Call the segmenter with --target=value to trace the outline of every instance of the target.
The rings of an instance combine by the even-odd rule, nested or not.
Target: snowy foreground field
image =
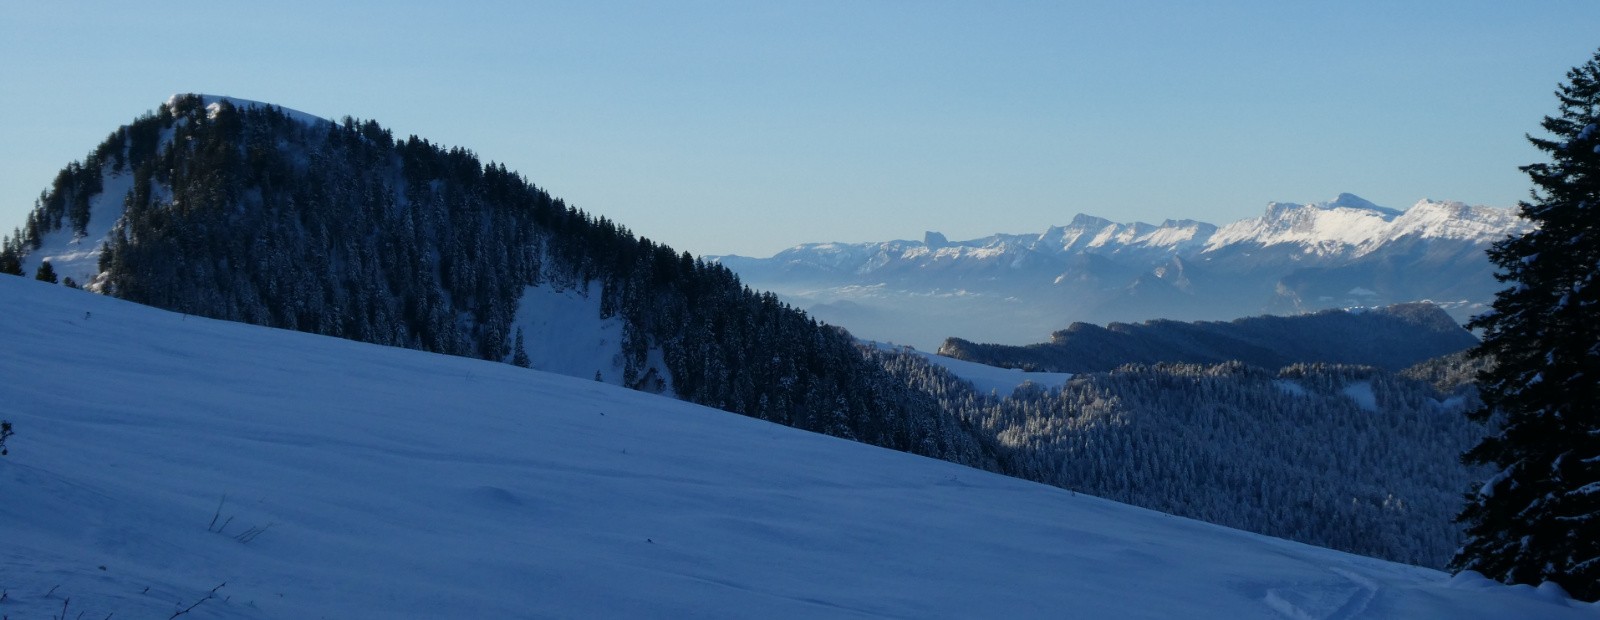
[[[0,471],[0,613],[12,619],[41,618],[180,618],[1023,617],[1058,618],[1597,618],[1600,613],[1548,589],[1509,587],[1248,534],[578,379],[495,364],[177,315],[34,281],[0,275],[0,415],[17,426]]]

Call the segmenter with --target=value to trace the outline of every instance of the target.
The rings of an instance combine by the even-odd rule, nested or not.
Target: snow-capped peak
[[[1269,202],[1263,215],[1221,226],[1194,220],[1165,220],[1159,226],[1141,222],[1121,223],[1080,212],[1064,226],[1053,226],[1038,235],[1005,234],[960,241],[929,230],[921,240],[850,244],[805,244],[779,253],[769,260],[793,266],[807,265],[833,271],[862,274],[893,266],[922,265],[935,259],[948,264],[967,261],[1012,261],[1026,254],[1057,256],[1085,253],[1165,256],[1171,254],[1193,256],[1233,246],[1271,246],[1291,244],[1312,255],[1356,257],[1375,251],[1385,244],[1408,236],[1424,239],[1449,239],[1480,243],[1496,240],[1509,233],[1527,229],[1513,210],[1425,200],[1405,211],[1382,206],[1350,193],[1340,193],[1332,200],[1307,204],[1284,202]]]
[[[1239,221],[1221,227],[1192,220],[1168,220],[1157,226],[1137,222],[1124,224],[1080,213],[1066,227],[1053,227],[1038,237],[1038,248],[1060,251],[1077,251],[1090,249],[1203,247],[1206,252],[1240,242],[1266,246],[1287,243],[1300,244],[1319,254],[1365,249],[1412,233],[1425,238],[1455,238],[1477,240],[1500,234],[1517,220],[1515,214],[1506,210],[1427,201],[1417,203],[1423,207],[1416,215],[1376,204],[1351,193],[1341,193],[1332,200],[1308,204],[1270,202],[1263,216]]]
[[[1272,202],[1262,217],[1242,220],[1222,227],[1206,244],[1207,251],[1241,243],[1250,243],[1265,246],[1294,243],[1314,248],[1319,253],[1360,245],[1382,235],[1397,212],[1379,207],[1375,209],[1364,207],[1372,203],[1349,194],[1342,194],[1333,201],[1308,205]]]
[[[1377,205],[1352,194],[1344,193],[1331,201],[1306,205],[1272,202],[1262,217],[1242,220],[1223,227],[1206,242],[1206,252],[1236,244],[1254,244],[1262,246],[1297,244],[1316,254],[1351,253],[1361,255],[1391,241],[1413,235],[1422,238],[1445,238],[1478,241],[1493,240],[1518,227],[1520,219],[1510,210],[1422,200],[1405,212]]]
[[[1391,217],[1401,215],[1401,211],[1378,205],[1353,194],[1349,193],[1341,193],[1331,201],[1316,203],[1310,206],[1323,210],[1346,209],[1352,209],[1372,211]]]
[[[1159,226],[1141,222],[1119,223],[1095,216],[1077,214],[1067,226],[1053,226],[1037,237],[1034,246],[1038,249],[1051,252],[1068,252],[1086,250],[1115,250],[1125,248],[1173,248],[1206,238],[1216,228],[1212,225],[1190,220],[1166,220]]]
[[[1390,238],[1414,235],[1424,238],[1442,238],[1465,239],[1483,242],[1497,241],[1507,235],[1508,231],[1519,232],[1528,230],[1529,224],[1521,219],[1515,211],[1481,206],[1471,206],[1457,201],[1436,201],[1425,199],[1418,202],[1393,221],[1394,227]]]

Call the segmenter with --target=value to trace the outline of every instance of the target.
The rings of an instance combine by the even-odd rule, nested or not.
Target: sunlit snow
[[[898,351],[919,356],[932,364],[942,367],[952,375],[970,383],[979,394],[992,394],[1003,397],[1009,396],[1019,387],[1028,382],[1049,389],[1061,388],[1073,375],[1069,373],[1026,371],[1020,369],[1002,368],[925,352],[910,347],[874,342],[872,345],[884,350]]]
[[[1402,237],[1463,239],[1484,242],[1496,241],[1508,231],[1526,229],[1514,211],[1452,202],[1420,201],[1404,212],[1378,206],[1350,194],[1342,194],[1333,201],[1308,205],[1288,203],[1272,203],[1263,217],[1242,220],[1221,227],[1205,244],[1208,251],[1235,244],[1250,243],[1266,246],[1298,243],[1314,253],[1324,254],[1347,252],[1358,256]]]

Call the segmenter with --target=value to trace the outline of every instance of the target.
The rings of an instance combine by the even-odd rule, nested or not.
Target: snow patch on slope
[[[103,245],[125,209],[125,199],[133,186],[134,180],[132,172],[115,173],[111,163],[102,166],[101,175],[103,182],[102,191],[89,199],[90,211],[85,233],[79,236],[68,222],[63,221],[63,227],[41,236],[41,247],[22,256],[23,271],[31,277],[37,270],[41,262],[48,260],[59,278],[71,278],[80,285],[89,286],[93,284],[100,272],[99,263]]]
[[[620,316],[602,320],[598,282],[588,282],[580,288],[560,289],[550,286],[526,286],[517,303],[517,309],[508,334],[508,345],[513,345],[517,329],[523,330],[524,349],[529,358],[531,368],[584,379],[599,379],[607,383],[622,385],[624,377],[623,337],[624,324]],[[516,354],[513,350],[506,361]],[[666,376],[664,368],[659,373]]]
[[[1273,381],[1274,385],[1283,392],[1290,395],[1302,397],[1308,396],[1307,390],[1299,383],[1295,381],[1286,379],[1278,379]]]
[[[930,363],[941,367],[960,379],[970,382],[979,394],[995,394],[1002,397],[1010,396],[1016,389],[1029,382],[1050,389],[1059,388],[1072,378],[1073,373],[1035,372],[997,367],[920,351],[911,347],[875,342],[867,343],[882,350],[918,355]]]
[[[1358,406],[1367,411],[1372,412],[1378,411],[1378,403],[1371,381],[1361,381],[1349,384],[1342,389],[1342,394],[1349,398]]]

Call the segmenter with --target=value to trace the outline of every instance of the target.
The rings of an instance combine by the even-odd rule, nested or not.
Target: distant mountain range
[[[1529,229],[1513,210],[1424,199],[1404,211],[1378,206],[1350,193],[1315,204],[1270,203],[1263,215],[1221,226],[1190,220],[1168,220],[1159,225],[1114,222],[1084,214],[1040,234],[1001,234],[955,243],[932,231],[920,241],[804,244],[764,259],[738,256],[709,257],[737,272],[750,286],[775,292],[821,319],[847,327],[860,336],[932,349],[946,337],[1013,344],[1033,343],[1075,321],[1103,323],[1154,319],[1219,320],[1264,314],[1292,314],[1330,308],[1385,305],[1429,299],[1461,322],[1486,308],[1498,286],[1484,252],[1494,241]]]

